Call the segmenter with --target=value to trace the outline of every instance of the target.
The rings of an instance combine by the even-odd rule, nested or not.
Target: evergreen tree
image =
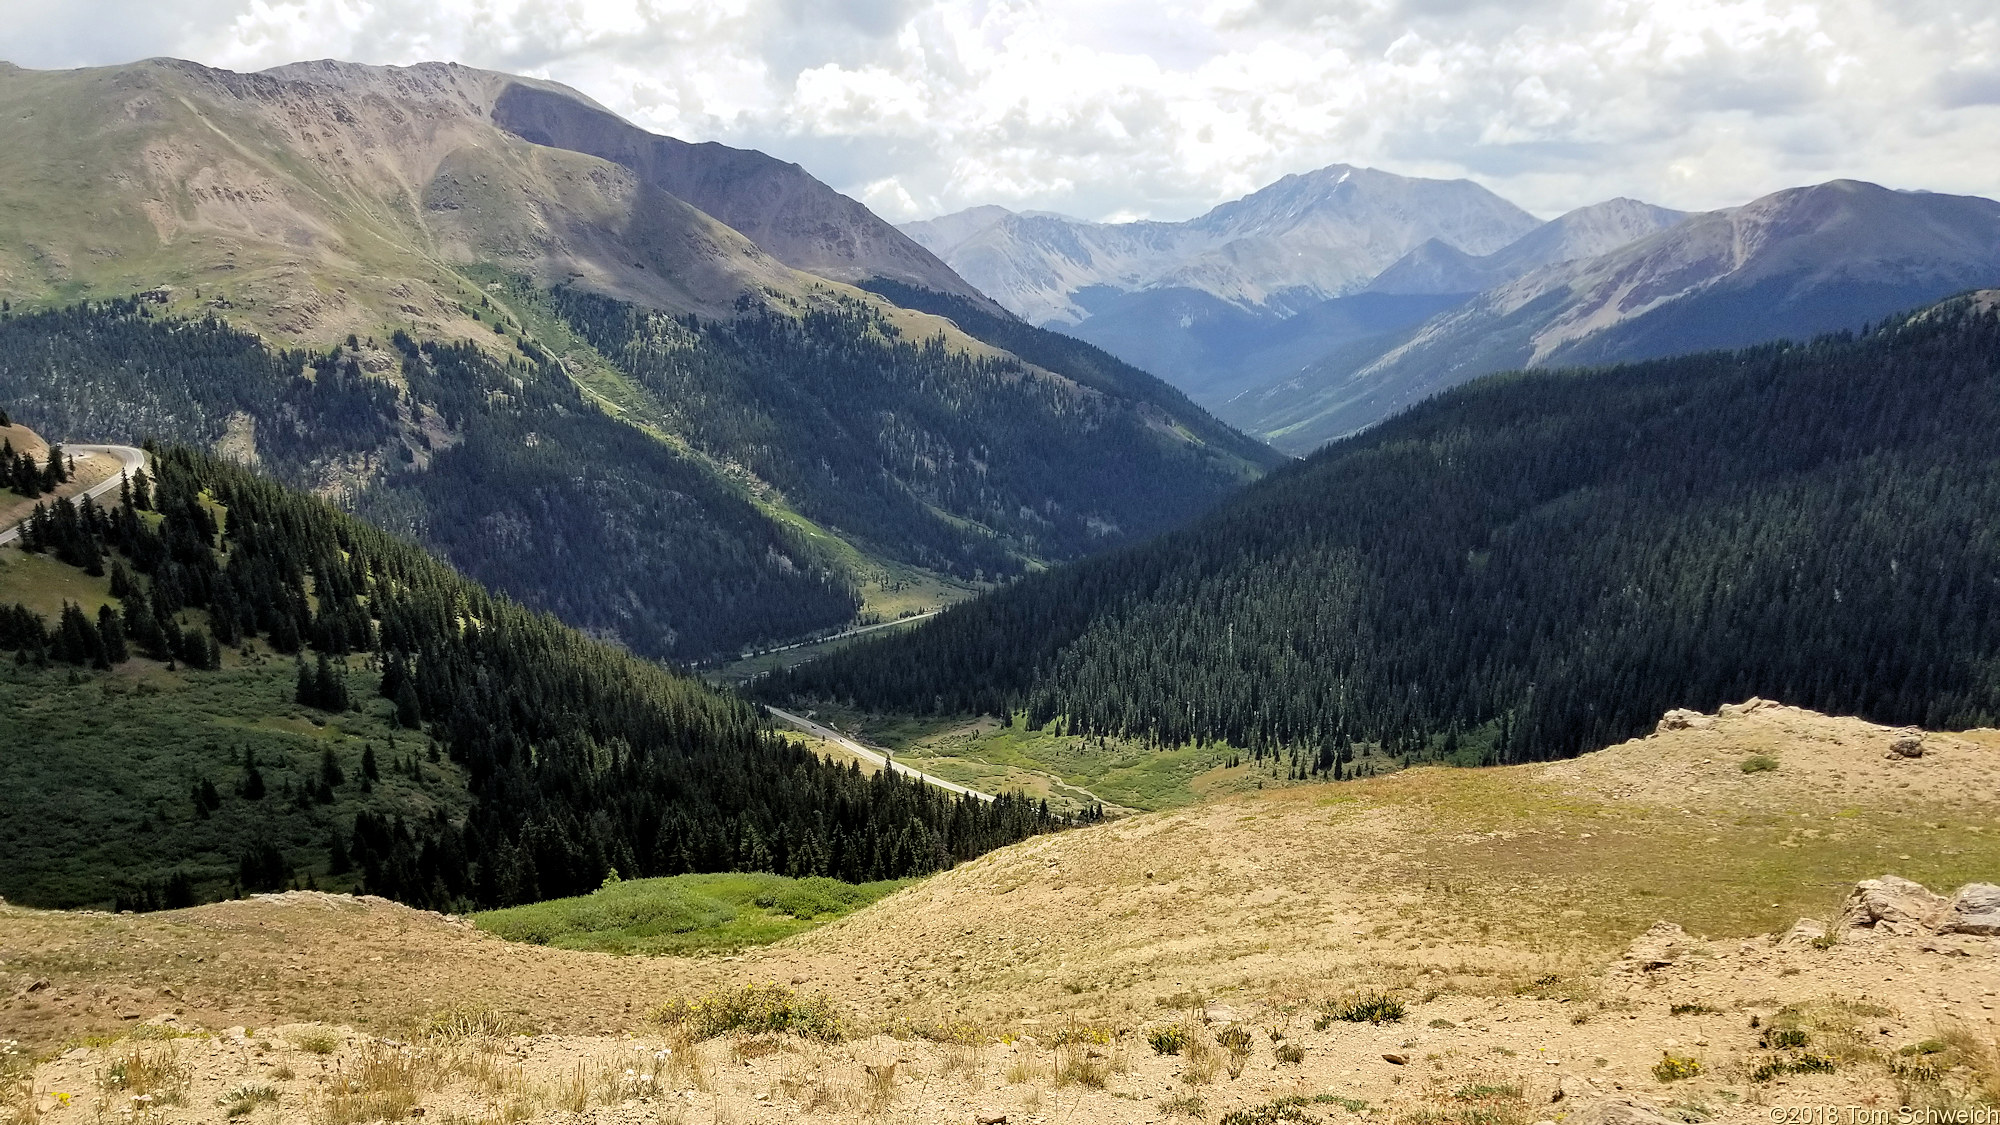
[[[96,628],[102,653],[109,664],[125,663],[129,658],[129,652],[119,615],[108,606],[100,606],[97,617]]]
[[[321,785],[324,790],[331,790],[337,788],[345,783],[345,775],[331,747],[323,749],[319,772]]]

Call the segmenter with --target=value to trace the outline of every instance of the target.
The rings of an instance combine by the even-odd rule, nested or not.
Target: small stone
[[[1386,1053],[1381,1056],[1383,1060],[1397,1066],[1407,1065],[1408,1059],[1406,1055],[1391,1053]]]

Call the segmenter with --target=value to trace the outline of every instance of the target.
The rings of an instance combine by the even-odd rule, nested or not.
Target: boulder
[[[1781,704],[1758,697],[1752,697],[1739,704],[1724,704],[1719,709],[1718,714],[1724,716],[1735,716],[1752,714],[1756,712],[1781,706]]]
[[[1657,725],[1656,734],[1689,729],[1707,729],[1712,727],[1714,723],[1713,717],[1687,709],[1674,709],[1666,712]]]
[[[1686,949],[1690,941],[1689,934],[1678,924],[1658,920],[1654,925],[1632,942],[1625,956],[1626,967],[1646,971],[1664,968],[1673,964]]]
[[[1910,729],[1896,732],[1892,739],[1890,750],[1886,757],[1913,759],[1922,757],[1925,753],[1924,738],[1922,732]]]
[[[1844,904],[1837,925],[1839,929],[1867,929],[1885,933],[1905,935],[1935,932],[1951,914],[1952,903],[1919,883],[1893,875],[1885,875],[1877,879],[1864,880],[1856,884]]]
[[[1950,903],[1949,912],[1939,929],[1943,932],[1988,936],[2000,936],[2000,886],[1988,883],[1970,883],[1958,889]]]

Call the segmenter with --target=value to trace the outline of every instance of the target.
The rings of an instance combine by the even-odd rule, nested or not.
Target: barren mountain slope
[[[709,314],[724,314],[742,292],[796,292],[798,276],[727,227],[607,160],[527,143],[492,123],[494,103],[509,89],[530,87],[584,106],[581,96],[562,88],[445,63],[396,68],[319,61],[243,75],[174,60],[151,60],[127,66],[60,72],[0,71],[0,291],[17,298],[121,295],[161,285],[173,286],[172,311],[225,310],[230,319],[281,339],[326,342],[351,332],[412,325],[422,334],[468,335],[480,328],[462,305],[478,295],[452,268],[479,259],[551,282],[569,279],[648,304]]]
[[[1031,841],[966,865],[811,934],[736,958],[644,961],[509,945],[430,914],[304,894],[141,917],[0,912],[0,1031],[43,1059],[33,1078],[41,1103],[62,1114],[133,1094],[110,1076],[154,1073],[187,1104],[173,1120],[220,1120],[248,1083],[271,1088],[245,1111],[252,1121],[355,1114],[370,1096],[377,1116],[603,1121],[840,1119],[1152,1121],[1265,1109],[1264,1121],[1346,1120],[1360,1114],[1484,1122],[1768,1120],[1772,1105],[1947,1105],[1996,1095],[1993,994],[2000,984],[2000,939],[1882,924],[1777,940],[1801,914],[1830,923],[1854,881],[1893,870],[1944,891],[1995,871],[1995,731],[1924,738],[1921,757],[1889,756],[1900,732],[1755,701],[1710,717],[1673,716],[1659,734],[1570,762],[1480,771],[1425,769],[1345,785],[1294,787]],[[786,1037],[733,1037],[696,1046],[646,1016],[663,999],[765,982],[831,998],[852,1033],[839,1047]],[[1401,1002],[1405,1015],[1380,1025],[1324,1017],[1330,1007],[1378,991]],[[147,1037],[66,1051],[65,1038],[171,1010]],[[1146,1037],[1177,1022],[1201,1046],[1156,1055]],[[189,1041],[161,1037],[232,1024],[255,1033]],[[1692,1078],[1655,1074],[1664,1055],[1694,1063]],[[1217,1036],[1233,1024],[1248,1032],[1234,1058]],[[352,1028],[324,1038],[294,1020]],[[1759,753],[1776,768],[1743,769]]]
[[[681,199],[744,234],[766,252],[793,267],[841,281],[858,282],[880,277],[967,297],[996,310],[992,303],[930,252],[850,198],[837,193],[799,167],[758,152],[709,143],[695,144],[646,132],[567,91],[518,82],[503,90],[491,110],[495,123],[536,144],[593,155],[630,170],[646,185]]]

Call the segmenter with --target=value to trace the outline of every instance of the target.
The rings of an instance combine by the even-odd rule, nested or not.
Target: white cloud
[[[1289,173],[1341,161],[1424,175],[1469,176],[1544,214],[1622,193],[1688,208],[1728,205],[1780,187],[1845,175],[1934,190],[2000,195],[2000,17],[1985,0],[1453,0],[717,0],[13,0],[0,55],[29,66],[108,64],[163,53],[244,69],[327,55],[389,64],[439,58],[556,78],[663,133],[760,148],[797,162],[895,220],[986,202],[1096,216],[1184,217]]]

